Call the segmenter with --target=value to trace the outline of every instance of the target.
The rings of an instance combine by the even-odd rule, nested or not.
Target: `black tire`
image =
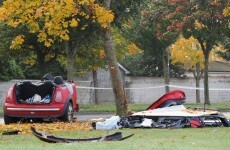
[[[4,115],[4,121],[6,125],[13,123],[16,123],[17,122],[17,118],[12,117],[8,116],[5,114]]]
[[[73,111],[74,113],[73,104],[70,102],[68,102],[66,109],[64,113],[64,114],[60,119],[65,122],[71,122],[73,119]]]

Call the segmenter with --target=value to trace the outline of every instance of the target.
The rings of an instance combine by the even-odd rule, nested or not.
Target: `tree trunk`
[[[127,107],[127,103],[124,90],[122,81],[121,77],[121,73],[120,73],[116,56],[112,41],[111,32],[111,27],[109,23],[107,23],[107,28],[103,28],[103,34],[105,50],[106,60],[109,67],[110,74],[112,86],[113,86],[113,90],[115,98],[116,108],[116,114],[120,116],[121,117],[125,116],[128,108]],[[105,7],[108,11],[110,8],[110,0],[104,0],[105,4]]]
[[[168,57],[168,53],[165,49],[163,52],[162,62],[163,60],[163,66],[164,76],[165,86],[166,84],[165,89],[165,90],[167,94],[170,90],[168,85],[169,85],[170,80],[169,75],[169,71],[168,60],[169,58]]]
[[[65,41],[65,49],[67,53],[67,67],[66,65],[67,69],[67,80],[73,80],[74,72],[74,67],[75,55],[73,50],[70,45],[69,41]]]
[[[46,68],[45,63],[45,54],[42,53],[41,51],[42,51],[38,45],[34,45],[34,46],[36,49],[36,51],[35,51],[37,55],[37,63],[39,70],[39,75],[41,79],[42,79],[42,78],[45,73]]]
[[[205,62],[204,65],[205,65],[204,68],[204,90],[205,102],[203,103],[210,105],[209,93],[209,89],[208,74],[209,60],[209,51],[208,53],[204,53]]]
[[[40,73],[39,77],[40,75],[41,79],[45,73],[46,68],[45,65],[45,60],[43,56],[44,55],[40,55],[40,57],[39,55],[37,59],[38,61],[38,66]]]
[[[200,98],[200,90],[198,89],[196,89],[196,103],[201,103]],[[200,80],[196,78],[196,88],[200,88]]]
[[[209,92],[208,74],[209,60],[209,55],[212,48],[212,47],[209,42],[210,41],[206,41],[206,43],[200,38],[198,38],[198,40],[201,46],[203,52],[204,58],[204,97],[205,95],[204,108],[206,103],[207,104],[210,105]]]
[[[98,83],[97,72],[96,70],[92,70],[93,78],[94,87],[97,88],[98,87]],[[95,104],[98,105],[99,103],[98,96],[99,92],[98,94],[98,89],[94,89],[95,97]]]
[[[200,68],[200,63],[196,63],[196,69],[197,70],[193,71],[194,78],[196,81],[196,88],[200,88],[200,79],[202,78],[203,74],[203,72]],[[200,99],[200,90],[198,89],[196,89],[196,103],[200,103],[201,102]]]

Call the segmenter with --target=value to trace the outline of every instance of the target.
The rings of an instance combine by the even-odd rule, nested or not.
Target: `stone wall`
[[[159,98],[165,93],[165,89],[164,87],[154,88],[146,88],[149,87],[156,87],[162,85],[164,85],[164,81],[163,78],[159,78],[139,77],[130,77],[129,86],[131,88],[140,88],[145,87],[145,89],[132,89],[127,92],[130,95],[128,96],[130,101],[136,103],[144,103],[149,104],[155,101]],[[217,89],[230,89],[230,77],[209,77],[210,99],[211,103],[226,102],[230,102],[230,90],[216,90]],[[195,80],[191,78],[187,79],[175,79],[175,78],[170,80],[170,85],[185,86],[189,89],[183,88],[170,88],[170,90],[182,90],[185,92],[187,99],[186,97],[186,102],[189,103],[195,103],[196,101],[196,90],[191,88],[195,87]],[[200,91],[201,97],[201,102],[205,101],[204,100],[204,91],[202,90]],[[203,80],[201,80],[200,83],[201,88],[203,88]],[[215,89],[215,90],[211,90],[211,89]]]
[[[93,95],[94,93],[92,89],[78,88],[77,89],[77,99],[79,104],[90,104],[94,102]],[[91,81],[75,81],[75,84],[80,87],[93,87],[93,82]]]
[[[165,94],[165,87],[158,87],[164,85],[164,78],[140,77],[126,77],[126,85],[125,83],[126,88],[132,88],[130,89],[126,89],[126,95],[130,103],[138,103],[151,104],[163,95]],[[230,76],[209,76],[209,89],[230,89]],[[226,102],[230,102],[230,90],[210,90],[210,99],[211,103]],[[94,90],[90,89],[80,88],[79,86],[78,91],[79,98],[78,101],[83,104],[94,104]],[[114,98],[112,89],[99,89],[99,103],[101,104],[110,103],[114,103]],[[179,79],[173,78],[170,81],[170,85],[183,86],[190,88],[196,87],[194,78]],[[196,103],[196,93],[195,89],[177,88],[170,88],[170,90],[183,90],[185,93],[187,98],[186,101],[188,103]],[[101,75],[99,72],[98,77],[99,83],[99,87],[106,88],[111,88],[111,83],[107,75],[103,73]],[[76,81],[77,85],[80,86],[89,87],[87,86],[93,87],[92,79],[90,77],[91,81]],[[200,92],[201,98],[201,102],[205,101],[204,100],[204,92],[202,89]],[[200,83],[201,88],[203,88],[203,80],[201,80]]]
[[[10,80],[12,81],[4,82],[0,81],[0,106],[2,106],[5,100],[6,94],[9,88],[13,86],[16,82],[19,82],[19,80]]]
[[[99,104],[102,103],[104,104],[109,103],[113,103],[114,101],[114,96],[113,91],[112,89],[108,89],[112,87],[110,77],[110,72],[103,69],[99,69],[97,72],[98,82],[98,86],[103,88],[105,89],[98,89],[99,95],[98,94]],[[93,82],[92,72],[88,72],[86,76],[88,80]],[[123,83],[125,83],[125,75],[124,71],[121,70],[121,78]],[[90,102],[94,102],[95,101],[94,97],[91,97],[92,101]],[[79,80],[79,78],[75,78],[76,82],[80,81]],[[92,92],[94,92],[94,90],[89,90]],[[92,85],[93,87],[93,84]]]
[[[126,77],[126,88],[132,88],[130,89],[126,89],[126,94],[129,102],[134,103],[138,103],[151,104],[163,95],[165,94],[165,88],[160,86],[164,85],[164,81],[163,78],[139,77]],[[79,81],[79,79],[75,79],[75,83],[79,88],[77,89],[78,95],[78,102],[81,104],[94,104],[94,89],[90,89],[82,88],[80,87],[93,87],[93,83],[92,80],[88,81],[84,79],[86,81]],[[216,77],[211,75],[209,78],[209,89],[230,89],[230,76],[220,76]],[[226,102],[230,102],[230,90],[210,90],[210,99],[211,103]],[[110,103],[114,103],[114,97],[112,89],[99,89],[99,103],[101,104]],[[185,86],[189,88],[195,87],[195,80],[191,78],[183,79],[174,79],[174,78],[170,80],[170,85]],[[7,90],[18,80],[13,80],[8,82],[0,82],[0,105],[3,105]],[[186,103],[196,103],[196,96],[195,89],[177,88],[169,88],[172,90],[183,90],[185,93],[187,98]],[[108,77],[103,75],[99,75],[99,83],[100,81],[99,87],[107,88],[111,88],[111,81],[108,82]],[[201,90],[201,101],[204,102],[204,97],[203,90]],[[203,79],[200,82],[201,87],[203,87]]]

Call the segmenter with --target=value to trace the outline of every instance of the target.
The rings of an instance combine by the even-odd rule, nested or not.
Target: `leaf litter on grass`
[[[87,121],[74,121],[69,123],[65,122],[61,122],[43,123],[22,123],[6,125],[0,125],[0,133],[12,131],[18,130],[20,131],[19,134],[31,134],[30,127],[33,126],[39,131],[40,129],[41,131],[49,133],[61,131],[78,130],[82,130],[89,131],[93,129],[91,123],[93,122]]]

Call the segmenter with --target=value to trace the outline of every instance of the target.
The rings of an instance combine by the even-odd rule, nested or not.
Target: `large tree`
[[[84,20],[90,20],[90,22],[99,22],[104,29],[106,26],[106,22],[111,22],[113,19],[113,15],[110,10],[106,10],[98,4],[93,0],[78,0],[80,1],[66,0],[59,1],[57,0],[46,0],[28,1],[20,0],[16,1],[10,0],[5,0],[0,10],[0,21],[6,21],[7,25],[11,26],[15,28],[25,27],[29,32],[37,35],[37,41],[43,43],[46,47],[50,47],[56,41],[65,41],[65,48],[67,52],[68,62],[67,71],[70,75],[69,76],[70,79],[72,77],[73,69],[73,62],[75,59],[77,49],[84,39],[80,35],[81,31],[87,27],[89,22]],[[25,35],[22,34],[17,36],[13,42],[11,47],[14,48],[21,45],[25,42]],[[79,35],[78,41],[74,41],[74,40],[69,33],[74,31],[75,37]]]
[[[200,90],[197,88],[200,88],[200,81],[202,77],[203,79],[204,65],[204,56],[202,52],[201,48],[198,41],[192,37],[188,38],[190,39],[185,39],[185,38],[181,36],[171,47],[170,50],[172,62],[172,64],[175,64],[180,66],[186,70],[192,73],[196,82],[196,102],[199,103],[200,103]],[[219,59],[216,54],[217,50],[216,48],[216,50],[211,52],[211,57],[210,57],[209,61],[211,61]]]
[[[172,32],[178,33],[183,32],[184,37],[188,38],[192,36],[198,40],[203,52],[204,56],[204,65],[205,63],[204,72],[204,87],[205,103],[210,105],[209,94],[208,75],[209,55],[213,47],[226,36],[229,35],[230,30],[229,29],[229,16],[224,15],[224,10],[229,7],[230,3],[228,0],[186,0],[163,0],[159,1],[153,1],[151,2],[153,6],[157,6],[158,11],[153,11],[155,12],[153,16],[160,14],[161,18],[159,19],[166,21],[170,23],[170,25],[160,27],[162,36]],[[158,12],[158,14],[155,13]]]
[[[67,52],[67,69],[72,75],[73,71],[73,62],[75,59],[79,45],[83,41],[79,40],[70,40],[70,32],[72,28],[76,35],[80,34],[79,30],[74,30],[80,26],[80,30],[85,30],[89,23],[81,20],[89,20],[92,22],[98,22],[102,28],[104,36],[105,46],[105,52],[110,71],[112,83],[114,91],[117,110],[117,114],[120,116],[124,116],[126,114],[125,110],[127,109],[126,100],[118,66],[115,54],[111,37],[110,26],[110,22],[113,20],[114,16],[110,8],[110,1],[105,1],[105,7],[101,6],[94,0],[80,0],[76,1],[72,0],[31,0],[27,1],[21,0],[16,1],[12,0],[5,0],[2,7],[0,7],[0,21],[5,21],[8,25],[16,28],[21,26],[25,26],[30,33],[37,33],[38,41],[44,43],[45,46],[49,47],[53,44],[55,40],[64,41],[65,43],[65,48]],[[18,35],[12,43],[12,47],[15,47],[24,43],[24,35]],[[68,75],[68,80],[72,77]],[[84,37],[82,40],[84,41]]]
[[[84,75],[87,71],[91,71],[93,76],[93,79],[94,87],[97,88],[99,84],[97,78],[97,70],[100,69],[105,69],[107,65],[106,66],[105,55],[105,51],[104,51],[102,35],[101,36],[100,32],[96,32],[92,34],[91,33],[90,39],[89,37],[87,45],[81,46],[80,49],[79,53],[77,59],[76,57],[75,69],[78,70],[77,74]],[[111,31],[111,35],[113,40],[115,53],[118,60],[119,61],[123,60],[126,56],[132,57],[137,54],[140,53],[140,49],[133,43],[130,42],[128,38],[123,37],[121,30],[120,30],[116,27],[112,27]],[[94,88],[95,98],[95,104],[99,104],[98,95],[99,95],[98,90]]]
[[[107,22],[107,27],[101,32],[103,32],[104,44],[105,47],[104,48],[106,56],[106,60],[109,67],[110,75],[112,83],[114,95],[115,96],[116,110],[117,115],[121,116],[125,116],[127,112],[126,112],[128,108],[127,101],[125,94],[124,88],[121,77],[121,73],[120,73],[118,65],[114,47],[111,34],[111,26],[109,22]],[[109,10],[110,8],[111,0],[105,0],[104,3],[106,9]]]
[[[145,27],[145,31],[146,30],[153,35],[151,39],[154,44],[154,48],[158,50],[154,52],[157,55],[161,54],[160,58],[163,66],[163,71],[166,87],[166,92],[169,92],[169,86],[167,86],[169,83],[170,77],[170,72],[174,72],[169,68],[169,46],[176,41],[177,38],[179,34],[175,32],[168,32],[167,27],[168,26],[170,25],[170,21],[164,18],[165,12],[165,8],[168,8],[167,12],[168,11],[169,11],[173,8],[169,8],[167,4],[164,5],[166,6],[161,6],[161,1],[151,1],[147,1],[146,4],[146,9],[141,12],[142,18],[142,24],[141,22],[142,27]]]
[[[0,42],[5,49],[9,51],[7,52],[18,61],[16,62],[22,65],[23,65],[23,71],[25,71],[27,67],[35,68],[35,65],[37,69],[38,68],[35,72],[35,73],[28,75],[33,75],[32,76],[36,75],[36,79],[42,77],[47,70],[47,66],[57,58],[58,54],[61,54],[60,50],[58,50],[57,45],[57,44],[50,47],[46,47],[41,43],[37,41],[37,39],[36,34],[27,33],[29,32],[24,28],[15,29],[4,24],[1,24],[0,27],[1,32],[0,35]],[[26,35],[24,44],[22,46],[18,47],[11,47],[13,49],[10,49],[11,44],[11,41],[19,34],[21,34]]]

